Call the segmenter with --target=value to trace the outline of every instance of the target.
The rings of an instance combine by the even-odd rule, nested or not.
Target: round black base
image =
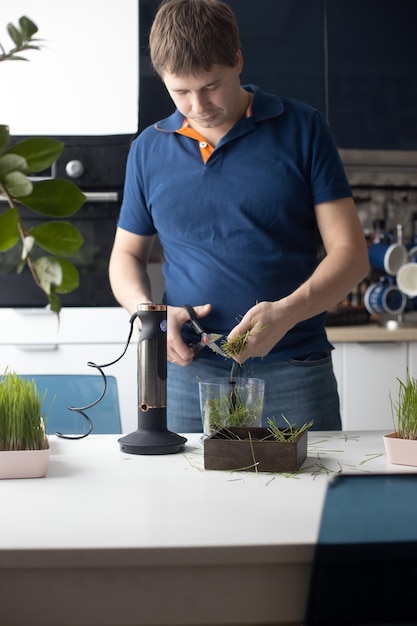
[[[118,439],[121,451],[129,454],[144,455],[156,455],[177,453],[182,451],[187,440],[186,438],[167,430],[163,431],[141,431],[139,428],[138,430]]]

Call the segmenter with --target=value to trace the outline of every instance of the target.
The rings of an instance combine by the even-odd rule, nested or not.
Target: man
[[[197,380],[229,375],[232,361],[206,349],[196,360],[190,342],[197,339],[184,325],[189,316],[182,305],[191,303],[206,330],[232,338],[251,331],[245,348],[236,360],[241,364],[240,376],[265,379],[264,420],[273,417],[279,426],[284,419],[297,426],[313,419],[315,429],[340,429],[339,400],[325,328],[325,312],[339,302],[368,272],[367,248],[350,189],[331,134],[318,111],[305,104],[264,93],[257,86],[240,84],[243,61],[235,15],[222,0],[167,0],[159,7],[150,34],[151,60],[176,106],[175,114],[146,129],[132,144],[127,166],[124,198],[110,262],[110,280],[116,299],[132,314],[140,302],[153,301],[146,268],[154,236],[157,232],[164,249],[165,301],[168,306],[168,382],[167,395],[168,427],[183,433],[201,431]],[[326,253],[318,262],[321,241]]]

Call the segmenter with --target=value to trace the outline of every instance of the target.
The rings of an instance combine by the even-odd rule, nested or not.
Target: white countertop
[[[183,453],[157,456],[139,456],[122,453],[115,435],[91,435],[84,440],[67,441],[51,437],[51,456],[47,475],[45,479],[0,481],[2,508],[0,519],[0,584],[4,598],[0,604],[0,623],[50,626],[100,626],[232,624],[294,624],[302,622],[308,589],[310,571],[328,480],[336,472],[411,472],[417,469],[388,465],[381,432],[309,433],[308,457],[299,472],[290,474],[205,471],[202,445],[198,434],[190,435]],[[76,594],[77,602],[68,614],[63,610],[64,597]],[[41,617],[37,619],[32,607],[45,604],[44,585],[50,590]],[[157,600],[162,592],[165,599],[165,610]],[[29,593],[31,602],[22,603],[19,599]],[[207,606],[207,601],[214,593],[217,600]],[[227,597],[218,593],[227,586]]]
[[[331,343],[360,342],[366,343],[373,342],[412,342],[417,341],[417,323],[413,323],[408,325],[400,326],[394,329],[389,329],[382,325],[376,322],[363,325],[339,326],[331,326],[326,328],[328,338]]]

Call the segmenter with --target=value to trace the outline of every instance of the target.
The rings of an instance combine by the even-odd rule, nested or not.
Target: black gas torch
[[[141,455],[151,455],[177,453],[182,450],[187,439],[167,429],[166,406],[167,350],[167,307],[163,304],[148,303],[138,305],[137,316],[141,322],[141,328],[138,344],[138,426],[137,430],[119,439],[121,451],[127,453]]]

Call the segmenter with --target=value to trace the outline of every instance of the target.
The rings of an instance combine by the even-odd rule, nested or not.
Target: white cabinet
[[[344,430],[383,430],[392,431],[393,425],[389,395],[389,391],[396,397],[398,387],[397,378],[405,379],[408,361],[408,351],[411,346],[416,350],[414,362],[417,369],[417,350],[412,343],[402,342],[362,342],[360,343],[336,343],[334,353],[334,367],[339,389],[341,404],[342,425]]]
[[[417,343],[413,342],[409,344],[408,357],[408,363],[409,373],[411,377],[417,378]]]
[[[123,353],[130,329],[129,316],[122,308],[65,308],[61,311],[59,324],[57,317],[46,309],[0,309],[0,374],[7,368],[19,374],[46,374],[50,373],[67,374],[100,374],[96,369],[88,366],[90,361],[99,365],[111,363]],[[123,433],[131,432],[137,428],[137,334],[136,326],[131,343],[123,357],[116,363],[104,369],[104,374],[115,376],[117,380]],[[73,405],[77,405],[76,397]]]

